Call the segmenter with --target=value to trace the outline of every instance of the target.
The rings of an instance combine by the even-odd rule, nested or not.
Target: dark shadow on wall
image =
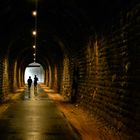
[[[71,100],[72,103],[75,103],[77,98],[77,94],[78,84],[78,76],[79,78],[78,74],[79,76],[79,71],[77,66],[75,64],[74,66],[73,76],[72,87]]]

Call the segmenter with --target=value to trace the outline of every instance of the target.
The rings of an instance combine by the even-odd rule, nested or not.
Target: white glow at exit
[[[27,66],[29,67],[26,67],[24,77],[25,82],[26,84],[29,77],[30,75],[31,77],[31,79],[34,80],[34,75],[38,75],[37,76],[39,80],[38,82],[40,83],[44,83],[44,70],[42,66],[38,63],[32,63]]]

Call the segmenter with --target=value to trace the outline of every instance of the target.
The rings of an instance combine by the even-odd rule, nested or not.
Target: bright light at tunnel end
[[[30,75],[32,79],[33,81],[34,79],[34,75],[38,75],[37,76],[39,80],[39,83],[44,83],[44,70],[42,66],[43,65],[41,65],[38,63],[32,63],[28,65],[25,70],[24,79],[26,81],[24,81],[27,85],[27,81]]]

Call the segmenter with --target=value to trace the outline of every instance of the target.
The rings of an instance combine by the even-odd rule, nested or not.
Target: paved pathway
[[[79,136],[66,119],[62,112],[59,111],[52,99],[51,101],[48,97],[46,93],[45,95],[43,89],[39,88],[36,93],[33,88],[30,93],[26,90],[22,95],[21,98],[11,102],[9,107],[5,112],[1,112],[0,115],[0,140],[80,140]]]

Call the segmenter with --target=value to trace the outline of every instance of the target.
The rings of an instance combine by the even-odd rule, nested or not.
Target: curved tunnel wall
[[[140,7],[139,5],[126,12],[120,14],[120,15],[113,25],[107,28],[101,32],[97,32],[96,35],[89,36],[89,39],[84,47],[78,51],[74,52],[70,57],[64,56],[61,72],[62,76],[61,85],[61,94],[69,98],[82,106],[88,110],[90,114],[95,114],[93,115],[102,118],[102,123],[106,122],[105,123],[105,127],[114,129],[116,134],[119,133],[123,139],[139,139],[140,137],[139,132],[140,128],[138,124],[140,121],[139,116],[140,112],[139,93],[139,85],[140,77],[139,72],[140,68],[139,62],[140,58],[139,35],[140,25],[139,27],[140,20],[138,15]]]
[[[139,107],[135,107],[140,105],[137,99],[139,97],[138,88],[138,82],[140,79],[138,72],[140,67],[135,63],[139,63],[140,58],[138,54],[140,53],[139,41],[135,39],[139,36],[138,33],[139,27],[137,26],[140,22],[137,16],[137,13],[139,8],[137,7],[122,16],[120,19],[120,23],[118,23],[111,28],[108,34],[105,34],[103,38],[99,38],[99,48],[98,47],[99,55],[99,63],[98,67],[99,67],[98,73],[94,73],[97,77],[96,83],[94,84],[96,88],[90,89],[93,94],[89,95],[93,97],[93,102],[91,106],[95,106],[93,110],[98,114],[98,113],[102,116],[104,116],[104,119],[117,128],[118,131],[123,131],[128,135],[135,129],[136,130],[131,137],[132,139],[138,134],[139,126],[136,127],[138,121],[139,123],[139,119],[136,114],[140,113]],[[127,128],[127,134],[125,131]],[[139,139],[138,137],[134,139]],[[91,60],[93,59],[88,59]]]

